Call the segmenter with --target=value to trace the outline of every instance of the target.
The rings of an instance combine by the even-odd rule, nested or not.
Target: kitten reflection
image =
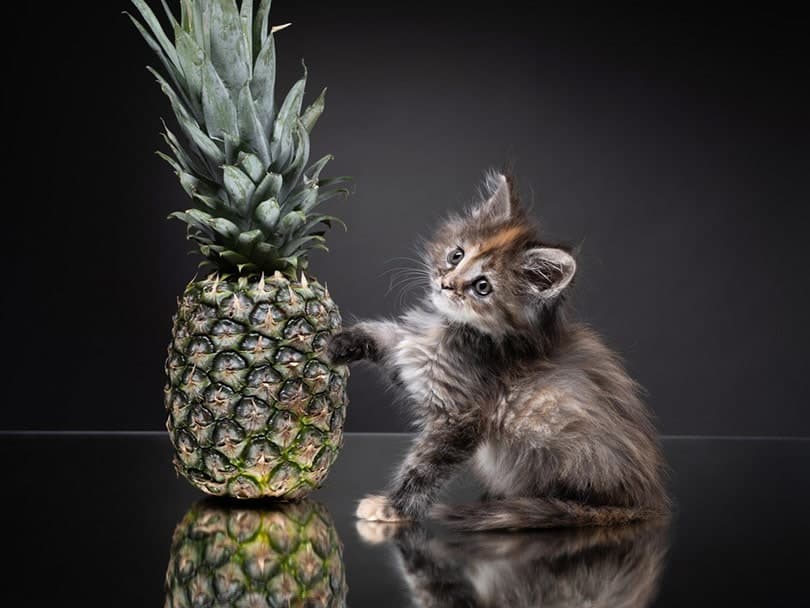
[[[650,606],[655,597],[667,549],[667,527],[660,523],[618,527],[592,528],[527,533],[473,534],[445,537],[434,535],[421,526],[358,522],[358,532],[368,542],[390,541],[395,550],[401,573],[410,590],[414,605],[424,608],[471,607],[490,608],[566,607],[613,608],[642,608]]]
[[[345,608],[347,590],[342,554],[342,547],[330,514],[324,506],[311,500],[288,503],[260,503],[254,507],[221,499],[207,499],[194,505],[175,529],[166,577],[166,608],[211,607],[269,608],[279,606],[295,606]]]

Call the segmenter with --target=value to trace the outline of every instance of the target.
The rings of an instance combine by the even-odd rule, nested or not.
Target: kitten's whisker
[[[386,293],[386,296],[396,289],[400,290],[397,297],[397,305],[402,306],[406,298],[415,287],[424,288],[426,283],[423,276],[406,276],[408,277],[403,277],[397,281],[391,283]]]
[[[429,274],[423,270],[415,269],[399,269],[394,272],[387,273],[391,281],[395,281],[400,279],[404,277],[409,278],[428,278]],[[384,275],[380,275],[380,279],[381,277]]]
[[[411,282],[411,283],[404,285],[400,292],[398,299],[398,304],[397,304],[400,308],[404,306],[406,302],[406,297],[410,295],[414,288],[417,287],[424,288],[424,285],[420,283],[415,283]]]
[[[428,268],[392,268],[379,273],[378,278],[388,275],[395,279],[401,276],[417,276],[427,278],[431,275]]]
[[[418,274],[400,275],[390,278],[389,285],[385,295],[389,294],[395,289],[401,287],[407,287],[413,285],[423,284],[426,278],[423,274],[419,273]]]
[[[416,265],[419,269],[420,268],[424,269],[428,271],[432,270],[431,266],[423,259],[415,258],[404,256],[398,256],[400,257],[391,258],[385,261],[384,264],[388,264],[397,261],[406,261]]]
[[[383,263],[389,263],[393,262],[397,260],[402,260],[419,264],[424,264],[424,260],[419,259],[406,256],[399,256],[392,258],[390,258]]]
[[[402,291],[407,291],[415,287],[419,287],[423,286],[423,282],[414,280],[407,280],[391,285],[386,292],[386,296],[390,294],[394,290],[398,289]]]

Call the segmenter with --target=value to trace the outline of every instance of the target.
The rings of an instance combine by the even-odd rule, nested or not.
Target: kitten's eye
[[[485,296],[492,292],[492,286],[486,278],[482,277],[475,281],[474,286],[476,293],[481,296]]]
[[[464,255],[464,251],[459,247],[450,252],[447,257],[447,262],[452,265],[455,266],[463,259]]]

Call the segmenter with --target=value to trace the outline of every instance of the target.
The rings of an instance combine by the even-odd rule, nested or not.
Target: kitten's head
[[[511,177],[500,173],[493,173],[487,176],[483,201],[464,216],[452,216],[442,225],[433,239],[425,248],[425,261],[430,269],[431,299],[438,310],[450,320],[470,325],[490,335],[499,336],[526,331],[537,325],[546,311],[555,309],[577,270],[575,260],[569,252],[558,247],[544,245],[538,239],[535,228],[520,204]]]

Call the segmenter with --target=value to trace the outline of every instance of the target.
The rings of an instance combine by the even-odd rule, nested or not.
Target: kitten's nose
[[[442,279],[442,289],[445,289],[449,291],[455,291],[456,289],[456,283],[454,280],[450,279]]]

